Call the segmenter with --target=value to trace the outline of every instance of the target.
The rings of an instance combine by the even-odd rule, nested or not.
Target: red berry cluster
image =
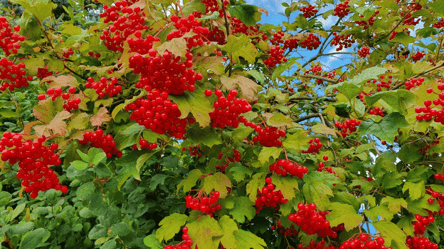
[[[320,162],[318,163],[318,167],[317,171],[319,172],[322,172],[324,170],[325,164],[324,162]],[[325,170],[330,173],[335,174],[335,173],[332,169],[331,167],[326,167]],[[326,161],[328,160],[328,156],[324,156],[323,158],[325,162]]]
[[[145,38],[141,38],[142,34],[139,30],[135,32],[135,34],[136,38],[128,38],[127,40],[129,47],[130,48],[129,53],[134,52],[143,55],[148,54],[149,52],[153,47],[153,42],[158,41],[160,41],[160,39],[156,37],[149,35]]]
[[[344,48],[352,47],[351,46],[355,41],[356,40],[352,39],[352,35],[350,34],[345,35],[341,35],[335,32],[333,32],[334,37],[331,42],[331,45],[338,46],[340,47],[336,48],[336,51],[340,51]]]
[[[436,173],[435,175],[434,173],[434,177],[437,181],[438,180],[444,181],[444,174],[442,174]]]
[[[68,89],[68,93],[63,93],[63,92],[62,88],[58,87],[59,88],[50,88],[47,90],[47,94],[51,97],[52,101],[55,101],[58,97],[62,97],[62,99],[66,101],[63,105],[63,108],[68,111],[75,110],[79,108],[79,104],[81,103],[81,99],[77,97],[72,97],[73,95],[76,91],[75,87],[71,87]],[[39,100],[43,100],[47,99],[45,94],[41,94],[37,96]]]
[[[297,163],[292,163],[292,162],[288,160],[281,159],[269,166],[270,171],[280,175],[285,176],[288,174],[293,176],[297,176],[298,178],[302,178],[304,174],[308,173],[308,168]]]
[[[200,145],[196,146],[192,147],[193,146],[188,147],[188,151],[190,151],[190,156],[196,156],[201,157],[202,155],[200,151],[199,150]],[[186,152],[185,151],[187,150],[184,146],[182,149],[182,151]]]
[[[263,187],[262,190],[258,190],[258,192],[255,204],[256,208],[256,212],[259,213],[265,205],[265,207],[276,207],[281,203],[285,204],[289,200],[284,198],[281,191],[276,191],[275,188],[274,184],[272,184],[272,180],[269,176],[265,180],[267,185]]]
[[[49,168],[52,165],[60,165],[61,161],[55,151],[58,150],[58,144],[54,143],[49,146],[42,145],[47,139],[43,136],[34,141],[23,139],[22,135],[5,131],[0,141],[1,160],[13,165],[18,162],[19,169],[16,175],[18,179],[22,179],[21,184],[25,187],[25,191],[29,193],[31,198],[37,198],[39,191],[46,191],[50,189],[60,190],[64,193],[68,192],[68,187],[59,185],[59,180],[55,172]]]
[[[25,38],[17,33],[18,32],[20,31],[20,26],[16,26],[11,29],[10,25],[7,20],[5,16],[0,16],[0,47],[4,52],[6,57],[7,56],[8,56],[12,53],[17,53],[17,50],[21,48],[21,47],[20,43],[25,40]]]
[[[444,26],[444,19],[441,19],[441,20],[434,24],[433,27],[439,29],[439,28],[443,28]]]
[[[150,144],[147,140],[143,139],[140,139],[139,142],[140,148],[143,149],[147,149],[152,150],[157,148],[158,147],[157,143],[152,143]],[[135,143],[133,146],[133,149],[137,149],[137,145]]]
[[[350,119],[341,123],[339,122],[335,122],[335,127],[339,128],[341,133],[342,137],[347,137],[351,133],[356,131],[357,130],[356,126],[359,126],[361,123],[362,122],[355,119]]]
[[[74,50],[73,52],[72,48],[67,49],[69,50],[63,52],[62,55],[65,59],[67,59],[72,55],[74,54]]]
[[[383,117],[385,116],[382,109],[378,107],[376,107],[374,108],[369,110],[369,114],[373,115],[377,115]]]
[[[291,224],[290,228],[286,228],[282,226],[280,220],[277,223],[277,229],[278,233],[283,234],[288,237],[293,237],[297,236],[298,232],[294,226],[295,225]],[[275,230],[276,228],[275,226],[271,226],[270,228],[271,230]]]
[[[308,149],[306,150],[302,150],[301,152],[305,154],[314,154],[312,155],[318,154],[320,149],[322,148],[323,144],[321,143],[319,138],[309,139],[309,144],[310,144]]]
[[[277,46],[285,41],[281,38],[283,38],[285,34],[283,31],[279,30],[279,31],[274,33],[272,38],[270,40],[271,44],[275,46]]]
[[[420,51],[416,52],[413,56],[412,54],[412,60],[415,62],[421,60],[425,55],[425,53],[419,52]]]
[[[80,140],[79,143],[83,145],[90,143],[92,143],[91,147],[99,148],[103,150],[106,154],[107,158],[111,158],[114,155],[118,157],[122,157],[122,152],[115,147],[117,142],[113,141],[113,136],[109,134],[104,136],[103,131],[103,130],[99,128],[94,133],[90,132],[85,132],[83,136],[83,140]]]
[[[372,241],[371,236],[370,236],[366,234],[362,233],[360,235],[359,233],[359,238],[351,239],[344,242],[339,248],[342,249],[387,249],[384,245],[385,241],[383,238],[379,237],[375,238]]]
[[[355,23],[362,27],[363,27],[364,30],[368,29],[369,26],[373,26],[373,25],[375,21],[375,17],[379,14],[379,10],[376,10],[374,14],[370,17],[368,21],[362,20],[355,21]],[[360,18],[364,18],[364,15],[360,15]]]
[[[284,41],[284,50],[287,49],[289,49],[291,52],[294,48],[295,49],[298,47],[299,39],[295,38],[290,38]]]
[[[317,234],[320,237],[324,238],[328,236],[333,238],[337,238],[337,234],[330,226],[330,222],[326,220],[325,216],[330,212],[326,211],[316,211],[316,204],[312,203],[306,205],[303,203],[299,203],[297,212],[289,215],[288,219],[293,222],[309,235]]]
[[[6,58],[2,58],[0,61],[0,80],[5,81],[0,87],[0,91],[4,91],[8,88],[11,92],[16,88],[25,87],[29,86],[28,80],[29,81],[33,80],[31,76],[26,76],[26,72],[24,71],[25,65],[24,63],[20,63],[16,65],[11,61]]]
[[[395,38],[398,33],[397,31],[393,31],[390,35],[389,40],[391,40]]]
[[[274,46],[276,47],[272,47],[268,52],[268,56],[264,61],[265,65],[270,68],[274,67],[278,64],[280,64],[283,62],[287,62],[287,58],[285,57],[284,56],[285,50],[283,49],[279,46]]]
[[[368,56],[369,54],[370,56],[370,48],[364,46],[363,48],[362,46],[362,48],[358,50],[358,55],[363,58]]]
[[[239,162],[241,159],[241,155],[237,149],[234,149],[233,152],[233,157],[227,157],[225,160],[226,163],[221,165],[216,165],[216,169],[222,171],[220,172],[225,172],[225,170],[229,163],[235,162]],[[223,155],[223,154],[221,151],[217,159],[222,159]]]
[[[326,241],[323,240],[317,243],[316,242],[312,240],[309,245],[305,247],[301,244],[299,244],[299,249],[339,249],[339,248],[332,245],[328,246],[324,245],[326,244]]]
[[[182,230],[183,234],[182,237],[183,241],[178,244],[174,245],[168,245],[163,248],[164,249],[191,249],[193,242],[190,238],[188,234],[188,228],[186,227],[185,226]],[[196,247],[197,249],[197,246]]]
[[[218,1],[216,0],[202,0],[202,3],[205,4],[206,8],[205,12],[208,14],[209,13],[210,13],[214,12],[219,11],[220,7],[219,9]]]
[[[99,59],[101,56],[101,54],[99,53],[95,53],[91,51],[87,53],[89,54],[88,55],[93,58],[95,59]]]
[[[220,29],[216,26],[210,31],[209,32],[207,36],[206,36],[209,41],[213,41],[219,43],[217,44],[221,45],[225,44],[225,35],[224,31]]]
[[[300,45],[302,48],[310,50],[317,49],[321,43],[318,36],[315,35],[311,33],[310,33],[307,38],[300,42]]]
[[[434,216],[430,215],[427,217],[422,217],[421,215],[417,214],[415,216],[416,221],[412,222],[412,224],[414,228],[414,232],[415,234],[424,235],[424,234],[426,230],[426,226],[427,226],[434,222],[435,220]]]
[[[187,90],[194,91],[195,87],[194,85],[196,80],[202,80],[202,74],[196,72],[191,68],[193,64],[192,60],[194,56],[190,53],[186,53],[186,61],[182,62],[180,57],[171,54],[168,50],[164,52],[162,56],[156,56],[157,52],[153,49],[150,49],[149,54],[150,57],[144,57],[139,54],[136,54],[129,59],[129,67],[132,68],[134,73],[141,74],[140,81],[136,83],[136,87],[143,88],[147,91],[155,89],[162,91],[165,91],[169,94],[179,95],[184,93]]]
[[[107,28],[109,29],[104,30],[102,35],[100,35],[100,39],[105,41],[104,43],[106,47],[110,50],[117,52],[123,52],[123,42],[127,39],[129,35],[133,34],[137,31],[143,30],[147,30],[148,26],[144,25],[145,23],[145,14],[143,10],[138,7],[133,8],[127,7],[136,1],[129,0],[120,0],[122,1],[117,1],[111,6],[104,5],[103,8],[106,11],[102,13],[101,12],[100,17],[105,18],[104,23],[114,22]]]
[[[108,95],[109,97],[113,97],[117,95],[122,92],[122,87],[119,85],[117,85],[119,79],[115,78],[108,79],[104,77],[103,77],[99,79],[101,80],[96,82],[92,77],[89,77],[87,82],[85,83],[85,87],[94,89],[98,95],[98,99],[100,99]]]
[[[421,248],[422,249],[437,249],[439,248],[438,244],[431,242],[428,238],[420,237],[412,237],[408,236],[406,240],[406,242],[407,246],[411,249]]]
[[[438,90],[442,91],[440,92],[442,93],[434,93],[433,89],[431,88],[427,89],[427,93],[430,94],[434,94],[438,95],[438,97],[432,100],[425,100],[424,103],[424,107],[417,107],[415,108],[415,112],[419,114],[416,117],[417,120],[420,121],[424,120],[427,121],[433,120],[438,123],[444,124],[444,84],[442,81],[438,86]]]
[[[214,93],[219,98],[213,103],[214,111],[209,114],[212,121],[212,127],[217,127],[221,128],[230,127],[237,128],[241,120],[246,120],[238,115],[246,113],[252,110],[251,105],[244,99],[236,98],[237,94],[238,94],[236,90],[231,90],[227,96],[228,97],[223,97],[223,93],[220,89],[216,89]],[[212,91],[208,89],[204,92],[206,96],[212,96]]]
[[[204,196],[202,191],[201,190],[197,196],[193,198],[192,196],[188,195],[187,195],[185,199],[186,201],[186,208],[189,208],[193,210],[197,210],[202,212],[204,214],[210,215],[212,218],[216,211],[221,209],[221,205],[220,204],[216,204],[219,199],[220,195],[221,194],[217,191],[211,192],[208,196]]]
[[[349,6],[349,0],[347,0],[345,1],[340,3],[335,7],[334,11],[334,15],[339,17],[342,18],[346,16],[350,13]]]
[[[130,120],[134,120],[147,129],[150,129],[159,134],[164,134],[166,133],[179,139],[183,138],[186,131],[187,119],[180,119],[181,113],[176,103],[172,103],[168,98],[168,94],[165,92],[160,93],[158,90],[154,90],[147,94],[146,98],[140,98],[133,103],[129,104],[124,109],[128,111],[133,110],[130,116]]]
[[[280,130],[276,127],[267,127],[263,128],[259,125],[254,124],[249,127],[254,128],[257,133],[257,135],[253,137],[252,141],[256,143],[258,142],[262,145],[267,147],[271,147],[282,146],[282,141],[278,139],[286,136],[286,132],[284,130]],[[245,119],[244,122],[245,126],[248,126],[249,122]]]
[[[47,77],[53,75],[53,72],[49,72],[47,68],[47,66],[46,64],[44,68],[38,68],[37,74],[36,77],[40,79],[46,78]]]
[[[318,11],[315,7],[315,6],[309,4],[309,5],[305,7],[302,7],[299,9],[302,13],[303,11],[303,16],[308,19],[309,18],[315,15]]]
[[[440,207],[440,209],[438,212],[434,212],[433,215],[438,215],[436,214],[443,215],[444,215],[444,193],[440,193],[432,190],[431,188],[427,188],[426,191],[426,192],[432,196],[432,201],[435,201],[435,198]],[[435,179],[437,179],[436,173],[435,175]],[[442,177],[441,179],[443,179]],[[430,201],[429,202],[430,204]]]
[[[267,38],[267,36],[262,32],[264,31],[259,31],[256,27],[252,26],[248,26],[238,19],[234,17],[229,17],[227,18],[231,19],[231,24],[232,28],[229,30],[232,30],[232,34],[242,33],[248,36],[253,37],[252,40],[255,42],[259,42],[260,40],[264,40],[264,42]]]
[[[209,31],[207,27],[202,27],[202,23],[196,20],[194,15],[190,14],[187,18],[180,18],[176,15],[171,15],[171,20],[174,24],[177,30],[173,31],[167,35],[167,40],[171,40],[175,38],[179,38],[191,31],[193,32],[194,36],[186,38],[187,44],[188,49],[198,46],[202,46],[204,43],[203,38],[209,34]]]

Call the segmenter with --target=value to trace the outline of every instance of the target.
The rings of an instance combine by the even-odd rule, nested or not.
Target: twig
[[[327,116],[326,115],[328,114],[321,113],[323,114],[317,113],[313,114],[310,114],[299,118],[293,121],[297,123],[298,123],[309,119],[319,117],[319,115]]]
[[[325,81],[333,83],[337,83],[337,80],[335,80],[328,78],[320,76],[314,75],[310,75],[312,74],[307,75],[299,74],[300,77],[309,78],[319,79]]]

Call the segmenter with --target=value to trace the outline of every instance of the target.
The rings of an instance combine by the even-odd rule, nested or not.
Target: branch
[[[425,71],[413,76],[412,78],[415,78],[423,75],[435,70],[444,66],[444,61],[434,67],[427,70],[425,70]],[[400,82],[402,83],[399,83],[391,88],[391,90],[395,90],[400,88],[403,84],[404,86],[404,82]]]
[[[292,97],[289,102],[291,103],[295,103],[296,101],[303,100],[309,100],[318,101],[318,99],[310,97],[304,96],[300,96],[296,97]],[[318,98],[322,100],[322,101],[331,102],[336,102],[337,100],[338,99],[332,98],[333,99],[325,98]]]
[[[327,116],[327,114],[323,113],[321,114],[318,113],[314,114],[310,114],[299,118],[293,121],[297,123],[313,118],[317,118],[315,117],[319,118],[320,115],[325,116]]]
[[[318,79],[329,82],[333,83],[337,83],[337,80],[335,80],[328,78],[320,76],[312,75],[304,75],[300,74],[299,76],[301,77],[310,78]]]

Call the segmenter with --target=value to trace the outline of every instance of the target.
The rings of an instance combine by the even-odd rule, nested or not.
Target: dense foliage
[[[238,0],[100,0],[94,1],[2,0],[0,23],[0,213],[0,239],[5,248],[183,248],[215,249],[224,248],[274,248],[377,249],[438,248],[442,238],[444,207],[444,147],[440,140],[444,135],[444,95],[443,56],[444,0],[375,0],[317,1],[311,4],[306,1],[283,2],[285,21],[279,25],[257,24],[268,11]],[[336,56],[347,56],[348,64],[320,63],[327,57],[331,63]]]

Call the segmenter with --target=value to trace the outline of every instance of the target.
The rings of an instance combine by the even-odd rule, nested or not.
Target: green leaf
[[[350,185],[348,185],[352,188],[357,187],[355,186],[360,186],[359,191],[365,194],[367,194],[373,189],[373,185],[369,182],[362,179],[354,179]]]
[[[199,169],[195,169],[191,171],[188,174],[187,178],[181,181],[179,185],[177,187],[177,193],[179,192],[182,187],[185,194],[186,193],[187,193],[196,185],[197,179],[198,181],[203,174]]]
[[[412,200],[409,198],[406,200],[408,204],[407,208],[409,212],[415,214],[419,214],[423,216],[427,216],[428,214],[427,210],[429,210],[433,212],[437,212],[440,208],[438,203],[436,202],[435,202],[431,204],[428,203],[428,199],[432,197],[431,196],[427,194],[421,198],[416,200]]]
[[[407,163],[405,164],[410,164],[414,163],[418,161],[423,157],[422,153],[420,153],[420,149],[419,147],[412,144],[404,144],[401,148],[398,155],[402,162]]]
[[[111,239],[113,240],[109,240],[103,244],[100,248],[101,249],[113,249],[117,248],[117,243],[115,239]]]
[[[282,148],[274,147],[263,147],[258,157],[258,160],[263,164],[264,164],[269,161],[270,156],[271,158],[272,156],[275,161],[279,157],[283,150]]]
[[[188,141],[194,145],[199,145],[201,144],[207,146],[211,148],[215,145],[222,144],[223,142],[220,135],[216,130],[211,128],[210,126],[203,128],[201,128],[196,125],[193,126],[187,130],[187,141]]]
[[[25,249],[33,249],[42,246],[45,241],[50,237],[51,233],[51,232],[44,228],[39,228],[34,230],[24,237],[20,244],[20,248]]]
[[[444,186],[442,185],[432,184],[429,186],[433,189],[432,190],[437,192],[444,193]]]
[[[222,245],[226,248],[237,248],[236,243],[237,245],[236,240],[234,234],[235,231],[238,231],[238,227],[234,220],[232,220],[229,216],[225,215],[219,219],[219,225],[223,231],[223,235],[220,240],[221,240]]]
[[[267,245],[263,239],[248,231],[247,231],[240,229],[238,231],[234,231],[234,234],[237,241],[237,248],[248,249],[252,249],[250,248],[257,249],[262,249],[267,246]]]
[[[92,196],[94,195],[96,187],[95,186],[93,183],[94,182],[88,182],[83,184],[77,189],[76,194],[79,199],[83,201],[88,199]]]
[[[288,116],[286,116],[281,113],[276,113],[267,120],[267,124],[271,125],[269,126],[280,127],[284,126],[293,127],[292,119]]]
[[[205,95],[203,90],[199,87],[196,86],[195,91],[193,92],[186,91],[183,95],[174,96],[174,94],[168,97],[175,102],[178,106],[178,107],[181,112],[181,118],[187,118],[190,112],[194,117],[201,127],[207,127],[210,123],[210,118],[209,113],[213,111],[213,106]]]
[[[403,230],[408,236],[414,236],[414,229],[412,223],[414,220],[415,219],[411,216],[404,216],[398,221],[397,226]]]
[[[218,242],[213,241],[213,237],[223,236],[223,232],[218,223],[215,219],[205,214],[204,216],[191,222],[187,222],[188,232],[190,238],[193,242],[192,248],[198,247],[200,249],[210,249],[217,248]]]
[[[165,179],[169,177],[168,175],[160,174],[156,174],[151,178],[149,187],[153,192],[157,187],[159,185],[164,185]]]
[[[185,55],[187,51],[187,43],[184,36],[179,38],[174,38],[170,41],[163,42],[161,46],[157,47],[157,52],[161,55],[163,55],[166,50],[167,50],[172,54],[176,56],[183,57],[185,57]]]
[[[135,158],[137,158],[141,156],[144,152],[140,151],[131,151],[131,152],[118,159],[115,161],[116,165],[121,166],[122,170],[118,173],[117,179],[118,183],[118,188],[120,191],[120,188],[126,181],[129,177],[133,176],[135,179],[140,180],[140,175],[138,170],[137,169],[137,165],[135,162]]]
[[[85,162],[77,160],[71,163],[71,165],[77,170],[82,171],[88,168],[89,166],[89,164]]]
[[[163,240],[167,241],[173,238],[180,230],[182,226],[184,226],[188,218],[189,217],[184,214],[174,213],[162,219],[159,224],[160,228],[156,231],[156,237],[159,242],[162,242]]]
[[[307,145],[309,141],[311,138],[307,135],[305,131],[301,129],[302,130],[298,130],[296,133],[289,135],[288,134],[283,142],[283,146],[287,149],[292,149],[300,153],[302,149],[308,149]]]
[[[120,222],[115,224],[111,226],[111,232],[108,234],[111,236],[117,236],[122,237],[127,235],[132,232],[132,228],[130,227],[128,223],[124,222]]]
[[[253,5],[243,4],[239,4],[241,5],[236,5],[228,7],[227,9],[230,13],[233,16],[237,18],[248,26],[251,26],[256,25],[257,22],[261,20],[261,14],[258,10],[257,6]]]
[[[190,16],[188,15],[194,12],[197,11],[201,13],[204,13],[206,8],[205,4],[200,1],[190,1],[184,5],[183,8],[183,12],[184,16]]]
[[[255,174],[247,185],[247,195],[248,195],[251,202],[255,202],[257,195],[257,190],[263,186],[264,186],[265,182],[265,178],[266,174],[265,172],[260,172],[262,173],[257,173]]]
[[[387,206],[376,206],[369,209],[365,210],[364,211],[365,215],[372,221],[377,221],[379,220],[378,216],[380,216],[385,219],[387,220],[391,220],[393,218],[394,214],[395,213],[390,212],[390,211]]]
[[[140,125],[137,123],[133,123],[133,124],[125,128],[120,129],[113,140],[116,141],[116,148],[120,150],[121,150],[130,146],[137,144],[138,138],[139,138],[141,133],[145,130],[145,127]]]
[[[259,53],[255,47],[251,42],[250,38],[244,34],[240,36],[236,36],[232,35],[228,36],[227,43],[220,48],[227,53],[234,63],[240,64],[240,57],[244,58],[248,63],[253,64],[255,63],[255,59]]]
[[[407,114],[407,109],[414,105],[416,99],[414,94],[407,90],[401,89],[393,91],[388,91],[376,93],[366,97],[367,105],[371,106],[379,100],[383,100],[387,104],[395,111],[397,111],[403,114]]]
[[[402,198],[395,198],[388,196],[386,197],[384,197],[381,201],[381,205],[387,204],[389,211],[395,214],[401,212],[401,207],[405,207],[403,208],[407,209],[407,201]]]
[[[14,220],[18,215],[22,213],[22,212],[25,208],[26,207],[26,203],[22,203],[22,204],[17,205],[15,209],[11,213],[9,218],[10,220]]]
[[[345,82],[340,85],[336,88],[350,100],[355,98],[360,93],[363,91],[363,87],[360,85],[354,84],[350,82]]]
[[[22,5],[25,9],[26,10],[30,12],[42,23],[47,17],[51,16],[52,12],[53,9],[57,7],[57,5],[50,0],[35,0],[31,1],[27,0],[11,0],[11,2]]]
[[[257,98],[258,89],[259,85],[257,83],[250,79],[246,77],[239,75],[232,75],[231,77],[223,76],[221,78],[221,83],[228,89],[226,90],[231,90],[239,88],[241,89],[241,96],[246,99],[246,100],[251,102],[258,99]]]
[[[430,6],[433,10],[433,11],[442,15],[444,15],[444,1],[440,0],[436,1],[434,1],[427,5]]]
[[[330,128],[325,125],[321,123],[317,123],[319,124],[314,125],[311,130],[316,133],[327,135],[330,135],[334,137],[337,137],[336,131],[334,129]]]
[[[363,82],[368,81],[366,80],[374,79],[378,76],[385,73],[387,69],[380,67],[374,67],[363,70],[358,76],[355,77],[351,80],[346,82],[340,83],[326,87],[325,91],[331,93],[334,89],[339,87],[346,83],[350,83],[356,85],[356,87],[361,87]],[[348,90],[352,90],[354,89],[350,89]]]
[[[425,185],[424,181],[421,181],[417,183],[410,182],[406,182],[402,190],[404,194],[408,189],[410,198],[412,200],[420,199],[418,198],[422,197],[425,193]]]
[[[406,241],[406,236],[404,233],[398,226],[391,222],[386,220],[382,220],[384,221],[380,221],[374,222],[372,223],[375,228],[385,240],[385,246],[387,247],[391,246],[393,242],[394,242],[399,249],[408,249],[408,248],[405,243]]]
[[[290,69],[297,61],[295,57],[291,57],[287,62],[282,63],[274,69],[273,73],[271,77],[272,81],[274,81],[284,72]]]
[[[253,170],[242,165],[238,163],[236,163],[236,166],[230,167],[230,170],[228,171],[233,173],[233,178],[238,182],[239,182],[243,181],[246,177],[246,175],[251,176],[253,172]]]
[[[146,236],[143,241],[146,246],[151,248],[154,249],[160,249],[164,248],[162,246],[156,238],[156,236],[155,234],[151,234],[151,235]]]
[[[303,192],[305,199],[306,197],[307,202],[311,202],[315,203],[317,207],[321,210],[327,210],[330,206],[330,201],[328,196],[333,196],[333,194],[332,190],[328,186],[321,182],[316,183],[318,184],[304,184],[303,188]]]
[[[249,220],[253,219],[256,214],[256,210],[253,205],[255,204],[251,202],[248,197],[244,196],[240,197],[235,197],[234,200],[234,207],[228,211],[233,218],[235,220],[240,223],[244,223],[246,218]]]
[[[71,119],[71,121],[68,125],[68,129],[71,130],[73,129],[82,130],[86,129],[90,124],[90,118],[88,114],[82,112],[77,115],[73,116]]]
[[[393,112],[383,118],[381,121],[377,122],[370,120],[363,121],[359,127],[359,136],[368,135],[373,135],[377,136],[380,140],[384,140],[390,143],[394,143],[394,138],[397,134],[398,128],[410,126],[403,115],[397,112]]]
[[[276,191],[281,191],[284,198],[290,200],[294,198],[295,198],[295,190],[299,189],[298,185],[299,183],[297,178],[293,177],[285,177],[278,175],[272,175],[271,178],[272,178],[272,182],[276,187]]]
[[[246,72],[248,73],[246,74],[248,74],[253,77],[262,84],[264,83],[265,79],[265,78],[264,74],[256,70],[250,70]]]
[[[408,46],[409,44],[414,43],[415,39],[415,38],[410,36],[403,32],[399,32],[391,41],[391,42],[395,42],[403,44],[404,46]]]
[[[21,60],[21,62],[25,63],[26,66],[25,67],[28,73],[28,75],[35,76],[37,75],[38,69],[39,68],[43,68],[45,67],[45,63],[43,57],[35,57],[37,58],[33,58]]]
[[[1,193],[0,191],[0,207],[3,207],[7,205],[11,201],[12,197],[12,195],[10,193],[2,191]]]
[[[329,222],[330,220],[330,225],[333,227],[343,223],[346,230],[349,231],[354,228],[358,226],[362,223],[362,216],[356,212],[352,205],[335,202],[330,205],[328,209],[332,210],[326,217]]]
[[[206,193],[210,193],[213,189],[220,192],[220,198],[224,199],[227,195],[227,188],[231,188],[232,186],[230,179],[224,174],[220,172],[217,172],[213,175],[211,175],[204,178],[204,185],[203,189]]]

